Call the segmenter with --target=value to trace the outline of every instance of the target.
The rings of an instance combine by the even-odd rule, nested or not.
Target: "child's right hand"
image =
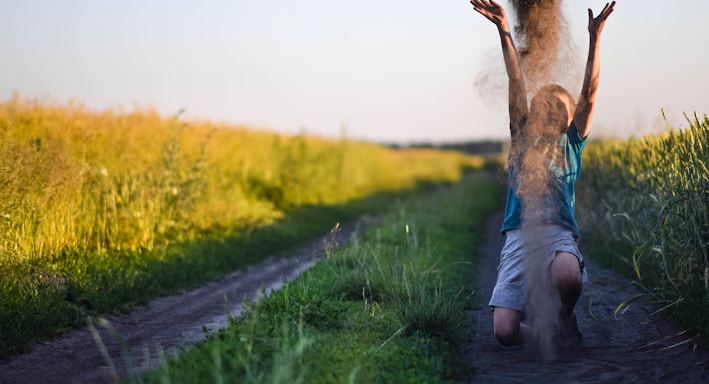
[[[497,3],[493,0],[471,0],[470,2],[474,7],[475,11],[481,14],[499,27],[503,26],[506,27],[507,25],[506,15],[505,11],[501,5]]]

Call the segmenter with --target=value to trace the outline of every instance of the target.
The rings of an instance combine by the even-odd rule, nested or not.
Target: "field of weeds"
[[[150,299],[200,285],[329,231],[335,224],[373,213],[383,216],[383,224],[341,250],[329,252],[321,264],[259,303],[248,303],[244,315],[192,351],[135,380],[142,382],[189,382],[211,376],[215,381],[274,382],[447,382],[471,367],[460,361],[459,342],[469,337],[474,325],[461,314],[480,299],[472,293],[475,252],[486,216],[500,205],[500,187],[480,157],[430,149],[395,149],[343,137],[337,140],[300,135],[281,135],[264,131],[163,117],[149,110],[129,113],[88,111],[79,104],[51,105],[15,97],[0,107],[0,357],[23,351],[34,342],[86,324],[87,319],[107,313],[126,312]],[[639,139],[594,141],[587,146],[577,199],[583,253],[627,274],[661,308],[704,336],[709,334],[709,251],[709,148],[709,119],[694,116],[687,126]]]
[[[327,230],[336,223],[378,210],[395,196],[427,184],[457,181],[466,169],[481,167],[481,159],[457,153],[411,149],[397,150],[344,138],[333,140],[301,135],[291,136],[203,122],[183,122],[179,116],[164,118],[149,110],[130,113],[88,110],[78,104],[54,105],[16,97],[0,104],[0,331],[0,356],[19,351],[31,342],[83,324],[87,315],[130,310],[134,304],[218,277]]]

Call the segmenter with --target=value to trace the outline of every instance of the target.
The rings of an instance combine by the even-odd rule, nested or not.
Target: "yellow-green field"
[[[286,135],[201,121],[187,123],[178,116],[166,119],[149,110],[128,113],[89,110],[78,104],[48,104],[16,97],[0,104],[0,328],[0,355],[14,351],[27,342],[81,324],[87,313],[127,310],[136,303],[188,284],[223,274],[278,249],[327,230],[338,221],[354,217],[384,201],[371,201],[372,196],[405,192],[423,183],[456,182],[467,168],[480,168],[482,159],[457,153],[414,149],[397,150],[344,137],[337,140],[300,135]]]
[[[8,253],[18,260],[42,257],[68,248],[105,249],[141,249],[201,235],[205,231],[233,231],[248,225],[267,223],[291,208],[308,204],[328,205],[339,204],[380,192],[409,188],[421,181],[455,181],[465,167],[480,167],[481,160],[464,155],[426,150],[391,150],[378,145],[346,139],[332,140],[301,136],[289,136],[237,127],[215,125],[207,122],[184,123],[177,117],[168,120],[151,111],[126,114],[88,111],[79,105],[46,105],[14,98],[0,106],[0,171],[2,194],[0,213],[4,217],[3,254]]]

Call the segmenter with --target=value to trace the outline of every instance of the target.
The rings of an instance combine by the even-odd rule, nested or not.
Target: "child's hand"
[[[474,10],[481,14],[489,20],[496,24],[498,27],[507,25],[506,20],[506,14],[504,10],[501,5],[492,0],[471,0],[470,3],[474,6]]]
[[[611,4],[607,3],[599,15],[595,19],[593,16],[593,12],[589,7],[588,11],[589,17],[589,22],[588,29],[590,34],[595,37],[599,36],[608,17],[613,11],[616,3],[614,0]]]

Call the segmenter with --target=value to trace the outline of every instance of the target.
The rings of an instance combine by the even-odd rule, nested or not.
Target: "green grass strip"
[[[463,312],[478,304],[473,288],[480,243],[483,239],[485,217],[499,206],[499,185],[490,173],[478,172],[467,176],[459,183],[440,187],[426,196],[417,196],[390,206],[382,220],[376,227],[355,238],[345,247],[328,251],[323,261],[258,303],[248,302],[242,316],[232,320],[230,327],[209,336],[208,340],[166,363],[159,369],[131,380],[137,382],[160,383],[225,382],[256,383],[362,383],[451,382],[463,370],[471,369],[471,362],[460,362],[460,347],[474,333],[474,324]]]

